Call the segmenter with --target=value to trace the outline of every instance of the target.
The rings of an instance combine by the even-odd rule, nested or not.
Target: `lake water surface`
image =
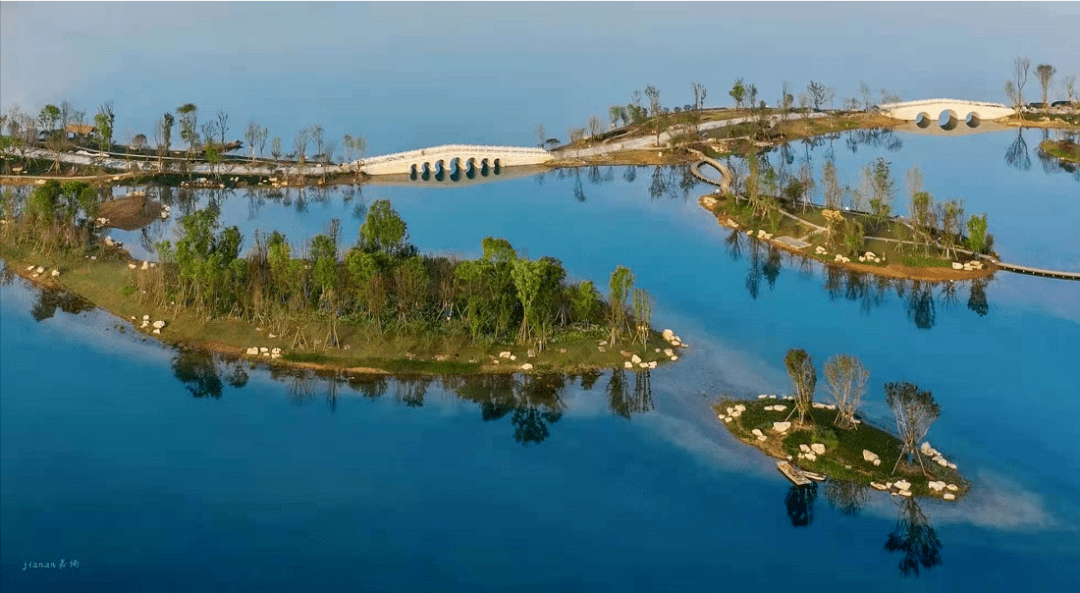
[[[672,328],[692,346],[677,363],[649,373],[475,384],[451,380],[367,383],[284,376],[171,350],[116,328],[118,321],[99,311],[68,314],[17,279],[0,287],[0,569],[5,591],[75,590],[141,591],[322,590],[411,591],[695,591],[797,578],[808,590],[1053,590],[1080,583],[1080,463],[1077,389],[1068,372],[1080,351],[1080,284],[1001,273],[988,285],[883,283],[792,262],[718,226],[696,201],[708,189],[685,181],[681,170],[640,167],[568,171],[459,187],[367,185],[354,193],[340,189],[263,195],[243,192],[165,195],[176,214],[213,202],[226,225],[239,225],[250,243],[255,229],[284,231],[299,246],[337,217],[351,243],[372,199],[390,198],[420,250],[477,256],[484,236],[502,236],[531,257],[559,257],[572,277],[602,284],[616,264],[627,265],[656,300],[655,325]],[[970,496],[957,503],[924,501],[917,510],[873,491],[857,513],[844,512],[826,489],[794,492],[769,459],[729,437],[708,407],[721,394],[787,393],[782,357],[790,347],[804,347],[820,365],[832,354],[854,353],[873,373],[864,412],[886,422],[882,382],[906,380],[932,390],[943,411],[927,438],[975,482]],[[1003,260],[1080,271],[1080,181],[1037,157],[1038,130],[1027,130],[1021,152],[1014,132],[952,137],[899,134],[883,139],[841,136],[816,146],[792,145],[790,168],[809,157],[816,170],[831,149],[845,183],[856,183],[857,168],[883,155],[898,175],[917,162],[934,197],[965,199],[967,212],[987,212]],[[137,253],[173,232],[173,219],[134,233],[113,232]],[[79,568],[23,570],[24,563],[79,560]]]

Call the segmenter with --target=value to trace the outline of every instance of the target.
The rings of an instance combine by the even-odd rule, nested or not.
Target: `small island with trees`
[[[157,262],[133,260],[123,246],[97,231],[102,224],[97,191],[84,182],[49,183],[36,187],[22,204],[6,189],[0,201],[0,247],[10,269],[39,284],[67,290],[112,313],[139,325],[137,329],[164,341],[197,346],[274,363],[362,372],[464,374],[483,372],[566,371],[600,368],[652,369],[678,359],[677,349],[687,346],[671,331],[657,332],[651,328],[652,299],[644,289],[634,287],[633,272],[621,265],[611,274],[609,299],[604,300],[592,281],[570,283],[560,261],[547,256],[532,261],[519,255],[506,239],[485,238],[480,259],[422,255],[408,240],[407,225],[385,199],[372,203],[354,246],[345,246],[337,219],[298,253],[282,233],[256,234],[247,255],[243,255],[244,238],[236,226],[222,229],[214,209],[199,210],[179,219],[179,240],[156,243]]]
[[[860,170],[861,184],[855,188],[841,187],[834,162],[828,160],[822,165],[821,182],[825,204],[814,204],[809,196],[816,183],[813,172],[806,167],[782,185],[773,169],[762,164],[753,151],[748,157],[748,175],[739,184],[745,195],[739,195],[732,189],[701,197],[700,205],[715,215],[721,224],[794,253],[830,264],[884,276],[935,281],[968,279],[991,274],[996,255],[993,251],[994,237],[988,231],[987,214],[974,214],[965,220],[964,201],[955,199],[936,203],[932,195],[922,188],[922,175],[917,166],[905,174],[910,214],[906,219],[894,214],[894,203],[899,192],[888,162],[880,157]]]
[[[865,393],[870,373],[855,356],[838,355],[829,359],[823,368],[832,403],[814,402],[817,373],[810,355],[800,349],[790,349],[784,361],[793,384],[792,397],[763,394],[754,399],[744,400],[724,398],[713,407],[719,419],[735,437],[777,459],[779,469],[799,486],[826,479],[866,486],[901,497],[926,496],[952,501],[967,493],[970,487],[960,474],[957,466],[923,439],[941,412],[931,393],[907,382],[885,383],[886,400],[895,420],[896,435],[869,422],[859,414],[859,406]]]

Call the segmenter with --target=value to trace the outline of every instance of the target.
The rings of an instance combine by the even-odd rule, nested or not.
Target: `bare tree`
[[[275,160],[280,159],[282,152],[282,141],[280,137],[275,136],[271,142],[271,154]]]
[[[799,423],[804,422],[812,407],[817,378],[812,359],[804,349],[790,349],[785,357],[785,364],[794,386],[793,393],[795,404],[792,414],[797,411],[799,415]]]
[[[217,112],[217,128],[219,135],[221,144],[225,144],[225,140],[226,134],[229,128],[228,126],[229,114],[223,109],[219,109]]]
[[[931,425],[940,414],[940,407],[934,400],[931,391],[920,391],[917,385],[907,382],[885,383],[886,400],[893,413],[898,433],[902,442],[902,451],[892,471],[895,472],[900,461],[906,458],[910,461],[912,457],[917,458],[925,475],[926,471],[917,444],[925,436]]]
[[[660,91],[651,85],[648,85],[644,92],[649,101],[650,107],[649,106],[650,114],[653,119],[653,126],[656,136],[656,143],[659,144],[659,138],[663,125],[662,117],[663,113],[663,109],[660,100]]]
[[[844,191],[842,186],[839,181],[837,169],[833,159],[826,159],[822,166],[822,183],[825,206],[827,209],[836,210],[840,209]]]
[[[794,106],[795,98],[791,92],[791,87],[789,82],[785,80],[782,83],[782,90],[780,99],[778,105],[784,115],[786,116]]]
[[[254,120],[250,120],[245,135],[245,141],[247,142],[249,150],[249,159],[254,160],[255,151],[262,129]]]
[[[866,389],[866,383],[869,377],[869,373],[855,356],[840,354],[829,359],[823,370],[838,411],[834,423],[839,427],[847,429],[858,428],[854,418]]]
[[[895,103],[901,102],[901,97],[897,94],[887,89],[882,89],[879,91],[880,101],[882,104]]]
[[[1036,73],[1038,77],[1042,93],[1042,99],[1043,107],[1049,107],[1049,91],[1051,87],[1054,75],[1056,74],[1056,68],[1049,64],[1043,64],[1036,67]]]
[[[603,133],[603,126],[599,117],[595,115],[590,115],[588,119],[589,138],[596,139]]]
[[[1071,102],[1075,101],[1076,95],[1075,87],[1077,79],[1077,75],[1071,75],[1064,78],[1062,82],[1063,89],[1067,95],[1067,99]]]
[[[860,81],[859,88],[859,98],[862,104],[863,110],[869,111],[873,104],[872,92],[869,87],[864,81]]]
[[[309,140],[309,132],[306,128],[299,131],[294,138],[294,142],[293,146],[295,151],[295,156],[297,160],[302,162],[305,160],[307,147]]]
[[[537,124],[534,130],[534,134],[537,140],[540,147],[543,148],[546,137],[546,130],[544,124]]]
[[[807,86],[807,91],[808,97],[815,111],[820,111],[823,105],[825,104],[827,96],[827,89],[824,84],[816,82],[811,80]]]
[[[1030,61],[1027,57],[1016,56],[1014,60],[1013,78],[1005,83],[1005,91],[1017,112],[1024,106],[1023,90],[1028,78],[1030,67]]]
[[[322,158],[324,151],[324,129],[321,125],[315,124],[310,129],[311,138],[315,145],[316,154],[317,158]]]

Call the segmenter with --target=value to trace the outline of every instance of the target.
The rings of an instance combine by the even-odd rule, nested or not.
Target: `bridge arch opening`
[[[977,128],[981,123],[981,118],[978,112],[972,111],[965,116],[965,122],[969,128]]]
[[[425,181],[430,180],[432,174],[432,170],[431,163],[427,162],[424,162],[421,167],[422,172],[420,177]]]
[[[453,157],[450,162],[451,173],[450,174],[450,179],[455,182],[461,179],[462,175],[462,160],[458,157]]]
[[[489,162],[487,158],[483,158],[481,161],[481,165],[480,170],[481,176],[486,177],[489,175],[490,166]]]
[[[938,119],[939,126],[943,129],[947,131],[955,129],[958,125],[959,119],[955,111],[950,109],[946,109],[939,114]]]
[[[409,175],[410,179],[414,181],[418,178],[418,173],[417,166],[414,162],[410,167],[410,171]]]
[[[466,177],[469,179],[474,179],[476,175],[477,169],[477,164],[475,158],[469,158],[466,162]]]
[[[447,169],[446,160],[441,159],[436,162],[435,167],[435,179],[438,181],[442,181],[447,173]]]
[[[495,158],[493,162],[493,172],[498,175],[501,171],[501,162],[499,158]]]
[[[932,122],[932,118],[927,112],[921,112],[916,115],[915,122],[918,127],[922,128],[926,128],[930,126]]]

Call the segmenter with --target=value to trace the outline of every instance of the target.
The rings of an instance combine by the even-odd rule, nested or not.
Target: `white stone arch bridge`
[[[536,148],[471,145],[445,145],[367,158],[351,164],[371,176],[390,175],[407,175],[414,177],[442,176],[454,174],[472,177],[476,175],[487,176],[490,172],[509,167],[544,164],[554,158],[547,150]]]
[[[977,127],[983,121],[1003,118],[1014,114],[1016,110],[1003,104],[952,99],[929,99],[916,101],[878,105],[881,114],[892,118],[915,122],[921,127],[928,127],[945,120],[940,126],[947,130],[953,129],[962,124],[972,128]]]

